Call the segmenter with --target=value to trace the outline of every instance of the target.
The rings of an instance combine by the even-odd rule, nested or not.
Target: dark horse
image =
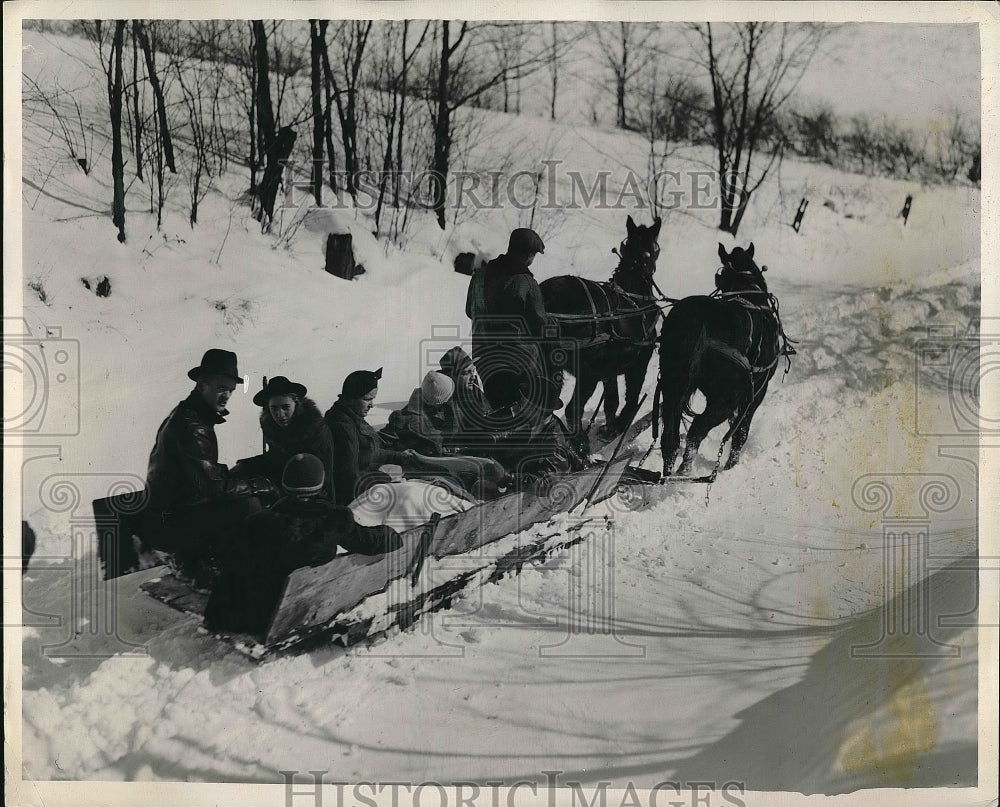
[[[694,415],[689,428],[679,475],[688,474],[701,442],[711,430],[726,420],[730,423],[710,479],[716,476],[727,439],[732,438],[726,470],[735,466],[746,441],[754,413],[762,401],[781,355],[793,354],[781,327],[776,298],[768,292],[762,269],[753,262],[754,248],[752,242],[747,250],[737,247],[729,254],[720,243],[718,248],[722,264],[715,276],[716,292],[711,296],[691,296],[677,302],[664,320],[660,345],[660,379],[657,392],[662,396],[663,433],[661,440],[664,478],[670,475],[679,447],[682,414],[690,414],[689,397],[699,388],[706,399],[704,411]]]
[[[576,377],[576,387],[566,410],[567,423],[575,432],[580,428],[583,408],[601,381],[604,385],[605,434],[612,436],[625,429],[636,413],[640,392],[654,347],[657,321],[660,311],[653,293],[653,276],[659,251],[657,241],[662,221],[657,217],[651,226],[638,226],[627,216],[627,235],[618,252],[620,261],[609,282],[600,283],[573,276],[556,276],[540,283],[547,311],[557,321],[565,362],[557,362]],[[619,414],[618,376],[624,374],[626,383],[625,406]]]

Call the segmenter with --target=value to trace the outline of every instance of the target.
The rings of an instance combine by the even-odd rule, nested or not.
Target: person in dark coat
[[[550,380],[545,386],[542,401],[525,386],[520,389],[518,403],[509,410],[507,423],[502,429],[479,438],[471,449],[499,461],[518,482],[521,488],[527,488],[546,476],[565,474],[585,467],[586,461],[574,447],[567,428],[554,412],[564,405],[559,398],[559,386]]]
[[[261,407],[260,424],[266,448],[265,454],[239,462],[239,471],[244,474],[263,473],[276,487],[280,486],[281,478],[286,463],[294,454],[307,453],[319,458],[324,467],[325,483],[323,494],[332,501],[336,501],[333,479],[334,466],[333,439],[316,404],[306,396],[306,386],[291,381],[282,375],[268,379],[266,386],[253,397],[254,404]]]
[[[149,460],[146,485],[147,499],[142,539],[151,547],[173,553],[181,566],[192,564],[197,567],[199,560],[225,550],[247,516],[262,509],[261,497],[271,497],[275,487],[264,477],[238,478],[231,473],[226,465],[218,462],[218,444],[214,427],[226,421],[228,399],[242,379],[238,371],[236,354],[228,351],[210,348],[203,356],[201,364],[188,372],[188,377],[195,381],[195,389],[174,408],[159,428]]]
[[[408,455],[394,449],[364,419],[374,404],[382,371],[381,367],[376,371],[354,371],[345,378],[339,398],[323,416],[332,436],[335,460],[334,473],[335,500],[344,505],[349,504],[373,482],[379,466],[386,464],[404,464]]]
[[[377,555],[393,551],[403,546],[399,534],[387,526],[364,527],[357,524],[351,511],[346,507],[336,505],[320,494],[325,484],[325,472],[321,461],[311,454],[297,454],[288,460],[282,473],[282,489],[286,495],[269,509],[248,519],[238,549],[224,569],[208,601],[205,614],[206,625],[211,629],[258,634],[265,631],[281,596],[285,578],[297,568],[327,564],[342,550],[367,555]]]
[[[472,321],[473,355],[483,382],[486,397],[497,407],[509,406],[517,401],[519,388],[527,381],[533,390],[539,385],[533,380],[547,376],[543,346],[557,334],[554,321],[547,313],[541,291],[530,269],[536,255],[544,253],[544,243],[534,230],[519,228],[511,232],[507,251],[478,270],[471,280],[467,297],[466,312]]]

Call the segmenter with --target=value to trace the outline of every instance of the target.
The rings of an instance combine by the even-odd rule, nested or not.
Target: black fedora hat
[[[218,375],[229,377],[238,383],[242,383],[243,379],[237,368],[237,357],[234,352],[218,349],[209,349],[203,355],[200,365],[189,370],[187,375],[192,380],[196,381],[203,376]]]
[[[268,380],[266,386],[255,394],[253,398],[253,404],[260,406],[265,406],[269,398],[280,395],[286,395],[300,398],[306,395],[307,389],[304,385],[289,381],[285,376],[277,376]]]

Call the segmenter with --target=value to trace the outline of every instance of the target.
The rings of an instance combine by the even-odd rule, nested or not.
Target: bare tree
[[[133,20],[133,29],[134,35],[143,53],[146,66],[146,75],[153,92],[159,131],[159,138],[166,166],[171,173],[176,173],[172,140],[167,120],[166,108],[163,89],[156,66],[155,51],[144,23],[140,20]]]
[[[950,182],[955,180],[960,170],[971,164],[975,153],[979,150],[975,137],[971,132],[963,114],[959,109],[953,108],[944,124],[936,126],[933,133],[931,154],[934,169],[941,179]]]
[[[107,78],[112,134],[112,160],[113,194],[112,217],[113,222],[118,229],[118,241],[123,244],[126,240],[125,227],[125,206],[124,165],[122,149],[122,119],[123,85],[122,56],[125,20],[116,20],[108,63],[104,66]]]
[[[347,190],[354,197],[357,193],[357,176],[360,166],[357,138],[358,132],[358,97],[361,73],[366,48],[373,25],[373,20],[349,20],[339,23],[335,28],[333,38],[337,45],[336,69],[331,69],[331,62],[328,56],[322,61],[337,110],[341,131]]]
[[[617,23],[591,23],[591,29],[605,66],[610,71],[615,94],[616,126],[622,129],[631,128],[626,111],[629,86],[633,80],[649,63],[656,55],[656,41],[660,32],[659,24],[627,22],[622,21]]]
[[[729,24],[722,29],[710,23],[691,25],[690,29],[695,35],[696,60],[708,74],[712,95],[712,126],[722,202],[719,228],[736,235],[751,197],[781,155],[780,138],[776,149],[773,141],[778,113],[793,94],[829,29],[820,24],[802,23],[745,22]],[[770,145],[770,154],[761,154]],[[755,167],[757,157],[762,164]]]
[[[325,47],[326,22],[310,18],[310,75],[311,101],[313,117],[313,130],[311,176],[311,182],[313,193],[317,206],[322,205],[322,199],[325,122],[322,104],[323,81],[322,76],[322,52]]]
[[[490,89],[498,86],[505,80],[518,80],[537,71],[547,63],[547,50],[522,50],[517,58],[506,64],[485,64],[479,55],[507,29],[516,24],[491,22],[473,23],[464,21],[459,24],[456,37],[452,38],[451,22],[442,19],[438,24],[438,57],[428,91],[432,103],[434,123],[434,148],[431,176],[432,202],[439,226],[444,229],[446,225],[445,203],[453,140],[453,115],[459,108],[479,98]]]

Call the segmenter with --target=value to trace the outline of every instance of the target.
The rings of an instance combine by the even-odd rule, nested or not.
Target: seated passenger
[[[254,404],[261,407],[260,424],[267,451],[260,456],[240,461],[236,470],[242,473],[255,472],[265,475],[276,487],[280,485],[285,464],[294,454],[305,453],[314,455],[323,463],[325,480],[323,495],[335,502],[333,439],[316,404],[306,396],[306,387],[283,376],[277,376],[268,380],[266,386],[253,397]]]
[[[545,380],[547,395],[532,395],[525,387],[521,388],[519,401],[511,411],[506,427],[478,441],[477,451],[497,459],[518,480],[521,488],[530,487],[544,476],[559,475],[582,469],[586,466],[586,460],[573,448],[568,429],[554,413],[564,405],[558,396],[560,391],[553,382]]]
[[[248,515],[262,510],[261,496],[268,500],[276,490],[265,477],[237,478],[218,459],[218,444],[214,426],[225,422],[228,399],[242,379],[238,371],[236,353],[211,348],[202,357],[201,364],[187,372],[196,385],[191,393],[173,409],[160,426],[149,459],[146,486],[148,498],[143,518],[142,538],[146,545],[172,554],[179,572],[202,585],[210,584],[216,558],[225,553]]]
[[[226,565],[209,599],[204,616],[209,628],[236,632],[259,633],[265,630],[278,603],[286,577],[298,567],[323,565],[333,559],[341,549],[366,555],[377,555],[398,549],[402,544],[399,534],[387,526],[359,526],[348,508],[336,505],[319,494],[324,487],[325,473],[320,459],[308,454],[297,454],[289,460],[283,471],[282,488],[286,495],[267,511],[256,514],[246,522],[245,533],[237,551]]]
[[[371,473],[385,463],[399,463],[405,459],[403,452],[392,449],[384,438],[379,435],[365,419],[374,404],[382,371],[381,367],[376,371],[354,371],[345,378],[339,398],[323,416],[332,436],[335,461],[333,477],[336,501],[348,505],[372,483]]]
[[[410,449],[428,456],[440,456],[444,451],[445,435],[453,431],[453,412],[450,403],[456,385],[448,376],[435,370],[426,374],[419,388],[413,390],[406,405],[400,410],[393,411],[383,432],[388,437],[395,439],[398,449]]]
[[[427,372],[420,387],[414,390],[406,406],[391,414],[387,426],[382,433],[387,439],[392,440],[407,454],[400,462],[410,476],[443,476],[453,478],[464,489],[480,500],[495,498],[506,474],[500,464],[490,458],[462,455],[457,446],[444,444],[446,439],[454,434],[451,400],[455,388],[451,378],[437,371]]]
[[[395,465],[385,465],[379,469],[385,476],[386,481],[374,485],[352,502],[349,506],[358,524],[368,526],[386,525],[400,532],[425,524],[435,512],[444,517],[467,510],[476,503],[467,493],[420,479],[405,479],[402,467]]]
[[[473,361],[459,345],[446,352],[440,361],[441,372],[447,376],[454,382],[455,388],[451,403],[453,414],[451,420],[452,432],[445,436],[445,444],[461,445],[462,435],[483,429],[486,425],[486,417],[491,408],[485,397],[481,381]]]

